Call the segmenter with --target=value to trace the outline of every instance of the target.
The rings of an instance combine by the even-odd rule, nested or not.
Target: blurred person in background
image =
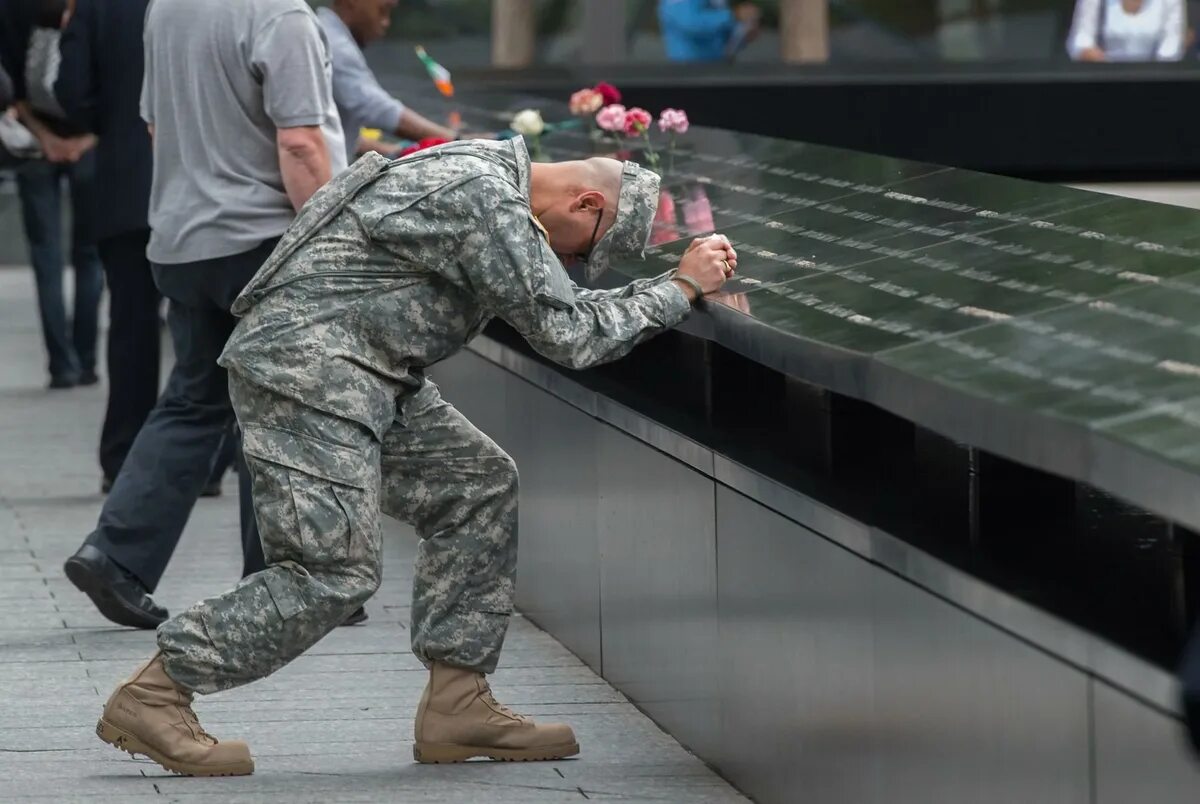
[[[13,86],[10,78],[3,66],[2,59],[0,59],[0,112],[7,111],[12,104],[14,100]]]
[[[99,304],[104,285],[94,232],[95,184],[94,138],[71,124],[63,114],[52,92],[57,73],[59,31],[72,11],[65,0],[5,0],[0,3],[0,55],[11,78],[17,117],[37,139],[44,158],[23,162],[16,175],[24,228],[35,278],[42,329],[49,360],[49,388],[62,389],[97,383],[96,362]],[[74,304],[69,318],[64,298],[64,250],[61,206],[64,181],[68,185],[71,208],[71,263],[74,274]]]
[[[148,214],[151,233],[147,253],[157,287],[170,301],[169,323],[176,359],[166,388],[130,448],[93,531],[63,568],[67,576],[113,623],[154,629],[169,613],[151,598],[209,475],[213,457],[235,421],[225,373],[216,362],[236,321],[230,310],[233,300],[270,254],[299,209],[315,191],[345,166],[344,142],[332,96],[330,54],[312,9],[302,0],[151,0],[144,19],[144,66],[140,110],[152,141],[152,169]],[[260,549],[247,471],[240,474],[244,555]]]
[[[160,299],[144,252],[150,236],[147,218],[151,172],[151,141],[137,109],[142,77],[141,26],[148,0],[77,0],[76,11],[64,30],[60,46],[61,63],[54,93],[72,123],[99,136],[96,152],[96,173],[99,185],[106,189],[105,199],[94,208],[99,252],[110,293],[109,327],[107,349],[109,396],[99,449],[103,491],[109,490],[133,441],[159,394],[160,337],[158,309]]]
[[[134,440],[159,397],[161,359],[159,310],[161,299],[145,252],[150,238],[148,215],[152,168],[151,139],[139,111],[143,66],[142,24],[149,0],[77,0],[75,10],[63,32],[59,46],[60,62],[53,95],[73,125],[98,137],[95,156],[97,185],[107,191],[94,210],[98,248],[110,295],[109,322],[106,356],[110,392],[99,445],[102,493],[109,491]],[[220,480],[232,457],[229,448],[221,449],[202,497],[220,494]]]
[[[1136,62],[1177,61],[1182,59],[1188,39],[1185,0],[1077,0],[1067,46],[1068,53],[1073,60],[1093,62]]]
[[[332,6],[318,9],[317,15],[330,47],[333,63],[333,92],[345,135],[349,162],[367,151],[377,151],[387,156],[396,156],[403,146],[360,137],[361,128],[372,128],[412,140],[431,138],[454,140],[460,135],[454,129],[435,123],[414,111],[384,89],[367,63],[362,48],[383,37],[390,26],[390,16],[399,0],[333,0]]]
[[[15,90],[10,76],[4,66],[0,56],[0,168],[11,168],[21,165],[26,159],[41,159],[42,155],[39,143],[29,129],[20,123],[15,106]],[[4,29],[0,26],[0,38]]]
[[[744,2],[731,9],[725,0],[659,0],[658,16],[667,55],[670,60],[686,62],[727,60],[734,58],[739,50],[756,36],[759,30],[761,15],[760,9],[752,3]]]

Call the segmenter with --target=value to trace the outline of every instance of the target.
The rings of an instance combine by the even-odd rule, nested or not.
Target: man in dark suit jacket
[[[97,135],[97,183],[104,191],[96,212],[100,254],[110,291],[110,320],[107,349],[109,398],[99,452],[106,490],[117,475],[134,440],[158,398],[160,375],[160,297],[146,253],[150,232],[148,212],[152,170],[151,138],[138,108],[143,80],[143,25],[148,0],[77,0],[75,11],[60,42],[61,64],[54,94],[73,124]],[[171,546],[154,545],[152,537],[145,545],[124,545],[129,555],[107,555],[88,545],[72,557],[87,592],[103,614],[117,623],[152,628],[167,615],[149,596],[149,589],[132,570],[157,581],[171,555]],[[243,531],[244,573],[249,574],[266,566],[255,528],[247,527]]]
[[[27,3],[0,2],[0,65],[11,83],[10,90],[13,94],[7,105],[11,104],[20,93],[20,87],[16,86],[21,75],[27,47],[29,34],[33,23],[33,7]]]
[[[11,80],[1,64],[0,65],[0,111],[6,110],[13,102],[14,98],[14,92]]]
[[[149,134],[139,115],[138,105],[142,80],[142,26],[147,0],[112,2],[105,0],[80,0],[60,42],[61,62],[55,92],[60,104],[74,124],[97,135],[97,185],[105,190],[95,214],[99,250],[111,295],[107,361],[110,378],[109,400],[100,443],[100,461],[106,485],[116,476],[135,436],[158,398],[160,353],[159,298],[145,254],[149,233],[147,217],[152,160]]]

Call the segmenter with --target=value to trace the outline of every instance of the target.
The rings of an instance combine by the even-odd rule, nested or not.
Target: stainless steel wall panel
[[[603,427],[598,440],[599,521],[603,674],[680,741],[705,757],[715,750],[719,726],[716,672],[717,612],[714,481],[613,428]]]
[[[521,469],[522,495],[518,602],[522,609],[647,710],[657,721],[760,802],[828,801],[931,804],[1184,802],[1198,800],[1200,771],[1182,740],[1177,722],[1145,701],[1174,708],[1177,687],[1170,675],[865,525],[702,448],[655,440],[658,426],[518,354],[490,342],[434,368],[445,396],[513,455]],[[1085,676],[1078,667],[1106,673],[1141,699]],[[553,374],[554,389],[538,385]]]
[[[596,440],[601,423],[560,400],[519,379],[512,377],[506,387],[508,449],[517,463],[520,476],[520,538],[517,601],[523,613],[549,631],[595,670],[601,667],[599,576],[600,564],[596,526],[597,514]]]
[[[1200,765],[1185,743],[1180,724],[1174,719],[1145,706],[1133,698],[1101,682],[1093,681],[1096,778],[1096,804],[1128,804],[1144,802],[1148,804],[1193,804],[1200,799]]]
[[[829,539],[862,556],[870,557],[872,547],[872,529],[867,525],[851,518],[836,509],[821,503],[724,456],[714,453],[714,478],[720,483],[730,487],[780,513],[811,530],[823,534]]]
[[[876,800],[890,804],[927,803],[1083,804],[1089,800],[1087,676],[889,573],[876,568],[872,585],[875,632],[875,708],[872,731],[876,758]]]
[[[717,546],[721,723],[720,746],[711,759],[731,780],[761,804],[791,804],[796,801],[829,802],[869,802],[874,792],[872,751],[874,682],[873,630],[870,588],[876,569],[862,559],[731,490],[717,486]]]
[[[482,357],[590,414],[595,415],[596,393],[573,381],[565,369],[557,369],[546,365],[485,336],[479,336],[471,343],[468,350]]]
[[[661,451],[711,478],[714,472],[712,450],[608,398],[601,396],[596,399],[596,417],[621,431]]]
[[[798,790],[813,801],[986,803],[993,802],[1084,802],[1088,801],[1087,692],[1085,676],[729,489],[718,487],[718,568],[722,737],[715,763],[759,802],[795,802]]]
[[[441,390],[442,396],[503,448],[508,450],[507,386],[519,381],[515,375],[469,350],[463,350],[453,357],[434,366],[429,375]]]

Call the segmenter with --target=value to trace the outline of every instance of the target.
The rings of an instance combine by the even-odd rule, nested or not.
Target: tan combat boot
[[[120,684],[109,698],[97,726],[97,733],[101,740],[131,754],[143,754],[169,771],[192,776],[227,776],[252,774],[254,763],[247,745],[240,741],[220,742],[202,729],[191,707],[193,693],[178,685],[165,673],[160,652],[156,653],[150,660],[137,669],[131,677]]]
[[[506,761],[554,760],[579,754],[579,746],[570,727],[564,724],[535,724],[532,719],[515,713],[495,700],[484,674],[435,662],[416,715],[414,758],[421,763],[461,762],[477,756]]]

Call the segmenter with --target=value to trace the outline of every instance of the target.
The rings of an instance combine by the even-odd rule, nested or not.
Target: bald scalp
[[[615,217],[620,193],[623,163],[615,159],[604,157],[593,157],[588,159],[562,163],[560,165],[567,169],[568,183],[568,190],[573,196],[590,191],[600,191],[605,197],[604,219],[611,221]]]

